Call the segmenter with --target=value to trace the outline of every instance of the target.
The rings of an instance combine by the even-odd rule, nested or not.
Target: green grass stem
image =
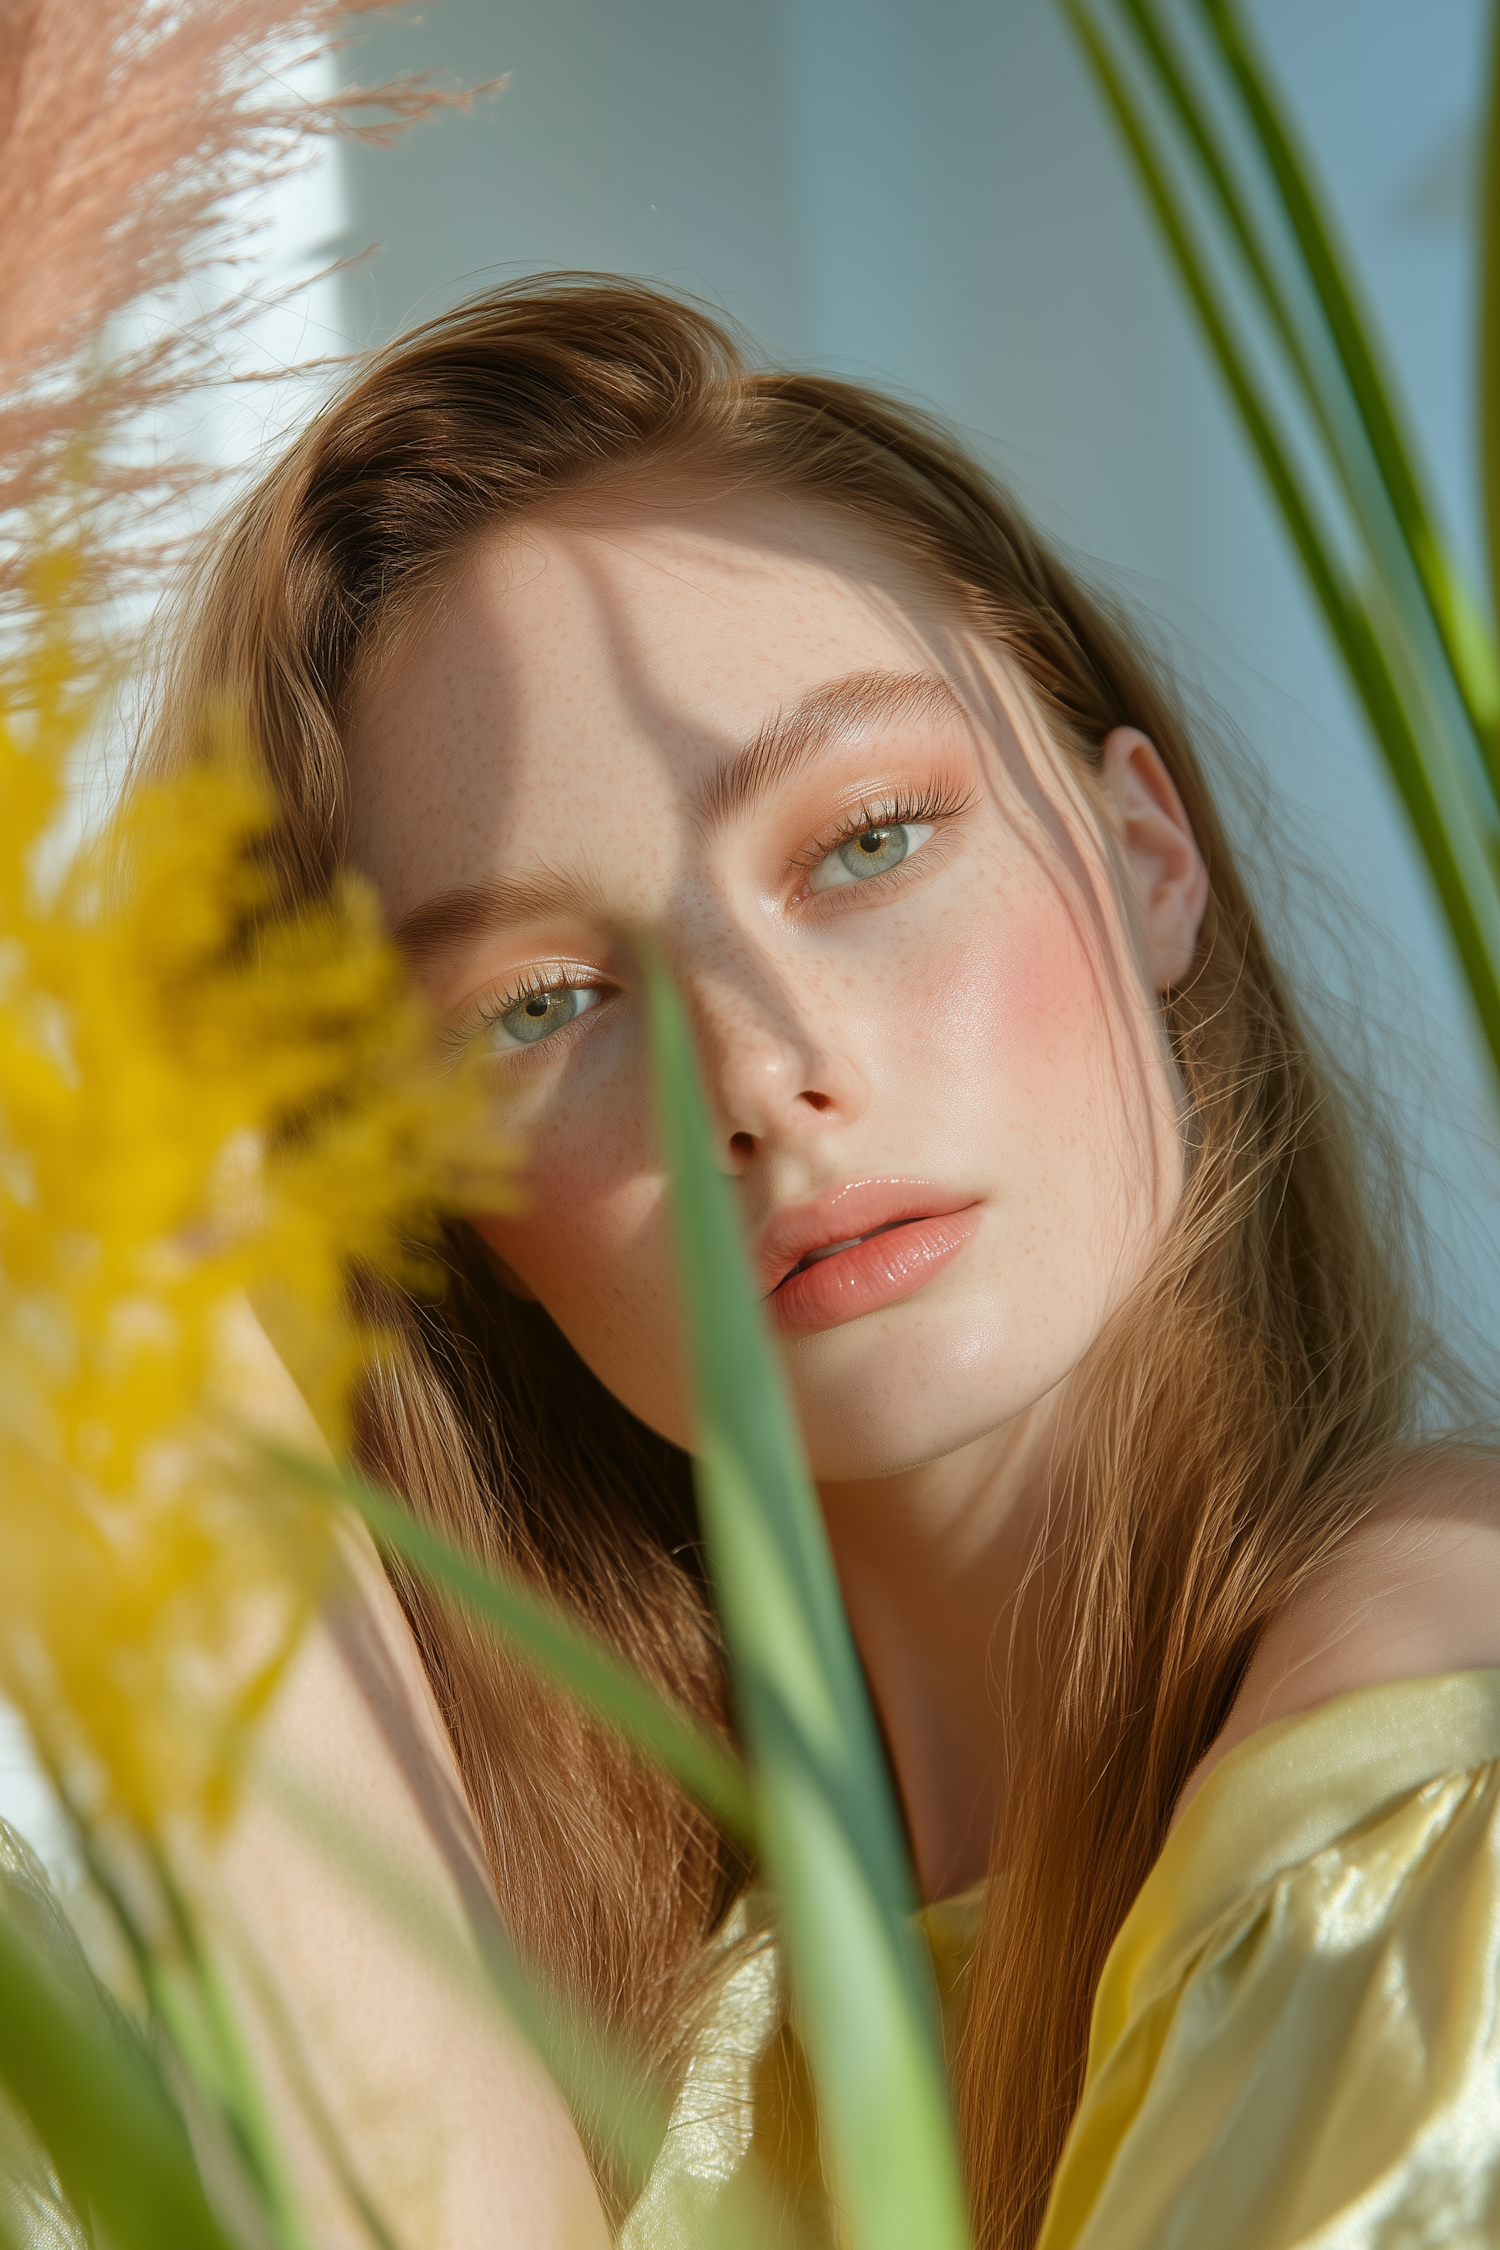
[[[555,1685],[625,1737],[639,1753],[654,1762],[733,1834],[753,1846],[755,1830],[752,1796],[742,1763],[691,1713],[673,1702],[560,1604],[513,1578],[479,1564],[400,1503],[351,1471],[336,1468],[280,1445],[265,1445],[265,1456],[278,1471],[354,1508],[378,1543],[410,1563],[435,1587],[459,1600]]]
[[[703,1535],[725,1631],[740,1725],[749,1749],[764,1863],[775,1889],[799,2029],[809,2058],[834,2190],[855,2250],[962,2250],[971,2238],[941,2051],[931,1960],[913,1922],[916,1893],[883,1752],[779,1366],[747,1271],[736,1209],[715,1160],[686,1024],[671,981],[655,952],[643,947],[661,1124],[670,1167],[689,1365],[698,1419],[696,1468]]]
[[[1304,568],[1408,817],[1447,924],[1493,1067],[1500,1076],[1500,839],[1495,802],[1470,754],[1475,742],[1442,649],[1386,628],[1408,613],[1406,563],[1396,570],[1387,551],[1371,548],[1363,587],[1352,580],[1312,483],[1300,471],[1293,447],[1263,386],[1214,264],[1194,223],[1192,202],[1155,146],[1141,105],[1086,0],[1063,0],[1195,312]],[[1311,195],[1282,138],[1282,167],[1310,205]],[[1304,221],[1304,231],[1332,261],[1327,232]],[[1342,321],[1359,325],[1351,291],[1339,293]],[[1372,352],[1362,359],[1366,392],[1380,386]],[[1132,22],[1141,14],[1140,0],[1124,0]]]
[[[123,2025],[115,2026],[101,2004],[92,2010],[59,1982],[5,1917],[0,1914],[0,2081],[30,2119],[52,2158],[65,2193],[76,2212],[92,2215],[114,2250],[231,2250],[203,2193],[185,2127],[149,2056]]]
[[[1415,466],[1415,451],[1396,406],[1394,385],[1381,363],[1372,322],[1361,308],[1349,261],[1335,246],[1333,227],[1240,11],[1231,0],[1196,0],[1196,8],[1241,99],[1257,148],[1262,152],[1352,393],[1358,415],[1486,761],[1493,785],[1500,794],[1500,769],[1496,757],[1496,729],[1500,722],[1500,684],[1493,642],[1476,644],[1473,630],[1475,606],[1442,539]]]

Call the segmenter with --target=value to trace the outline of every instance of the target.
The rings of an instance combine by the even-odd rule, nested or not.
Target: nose
[[[805,1144],[854,1121],[865,1107],[867,1088],[863,1074],[838,1037],[840,1026],[831,995],[757,971],[704,973],[688,979],[687,994],[711,1118],[725,1168],[741,1174],[772,1153]]]

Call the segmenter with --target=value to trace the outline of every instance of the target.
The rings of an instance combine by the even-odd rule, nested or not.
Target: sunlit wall
[[[1254,842],[1272,915],[1311,992],[1354,993],[1426,1177],[1424,1192],[1458,1303],[1488,1332],[1500,1307],[1492,1114],[1464,1007],[1419,870],[1278,527],[1180,302],[1055,0],[439,0],[417,27],[372,35],[358,57],[363,79],[399,65],[440,66],[470,83],[510,74],[503,95],[419,132],[395,152],[355,151],[345,170],[351,245],[380,244],[346,284],[350,333],[373,341],[500,275],[543,266],[595,267],[660,277],[724,306],[777,354],[870,379],[931,402],[958,421],[1041,519],[1166,633],[1190,682],[1223,713],[1241,828]],[[1386,335],[1457,539],[1478,568],[1471,443],[1471,200],[1485,30],[1482,0],[1253,0],[1251,11],[1327,181]]]
[[[1277,928],[1311,992],[1356,993],[1425,1182],[1441,1256],[1458,1271],[1452,1297],[1488,1332],[1500,1308],[1492,1115],[1465,1012],[1420,872],[1247,452],[1219,394],[1055,0],[440,0],[417,26],[371,35],[357,59],[365,81],[397,65],[438,66],[471,83],[510,74],[500,96],[418,132],[394,152],[357,150],[345,163],[351,246],[380,245],[346,282],[350,333],[373,341],[508,272],[571,265],[657,276],[725,307],[777,354],[888,384],[950,414],[1053,532],[1089,559],[1170,638],[1187,678],[1226,718],[1227,764]],[[1328,183],[1387,338],[1457,538],[1478,567],[1470,421],[1472,176],[1486,25],[1481,0],[1255,0],[1251,10]]]

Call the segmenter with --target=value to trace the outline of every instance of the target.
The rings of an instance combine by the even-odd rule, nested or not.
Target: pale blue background
[[[1090,559],[1170,637],[1185,672],[1225,716],[1241,831],[1252,843],[1273,923],[1310,993],[1353,994],[1419,1164],[1452,1317],[1492,1336],[1500,1303],[1493,1106],[1425,883],[1290,555],[1054,0],[441,0],[417,26],[371,33],[356,58],[365,82],[397,65],[439,65],[469,81],[511,73],[501,99],[423,128],[396,150],[345,157],[346,243],[383,245],[346,283],[345,324],[360,341],[380,338],[504,272],[547,266],[595,267],[660,277],[722,304],[778,355],[857,375],[922,398],[957,420],[1053,532]],[[1327,181],[1394,359],[1455,539],[1479,570],[1471,433],[1472,174],[1486,63],[1482,0],[1253,0],[1251,11]]]

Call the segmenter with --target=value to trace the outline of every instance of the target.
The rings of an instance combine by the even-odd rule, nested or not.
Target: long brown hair
[[[1372,1224],[1356,1141],[1274,967],[1174,696],[1134,630],[1072,575],[939,425],[868,391],[818,376],[760,370],[703,310],[607,277],[558,276],[505,287],[429,324],[377,356],[240,507],[209,561],[169,680],[154,756],[188,758],[205,699],[229,692],[259,735],[284,812],[275,847],[292,889],[315,893],[339,865],[347,789],[340,730],[355,683],[472,537],[587,487],[688,479],[812,498],[855,515],[943,585],[960,613],[1003,649],[1064,755],[1093,770],[1108,731],[1129,722],[1152,737],[1178,787],[1208,868],[1211,897],[1191,974],[1163,999],[1166,1027],[1187,1090],[1193,1151],[1188,1188],[1162,1256],[1085,1366],[1086,1406],[1054,1496],[1045,1693],[1011,1783],[957,2070],[978,2238],[1019,2250],[1033,2240],[1081,2081],[1091,2000],[1108,1947],[1161,1845],[1175,1797],[1224,1720],[1260,1628],[1362,1514],[1413,1423],[1422,1361],[1385,1225]],[[471,1546],[549,1583],[718,1728],[731,1727],[719,1634],[698,1555],[686,1459],[629,1416],[585,1369],[542,1311],[501,1291],[467,1229],[451,1235],[447,1296],[401,1308],[405,1347],[371,1379],[359,1440],[366,1465]],[[411,1581],[400,1587],[452,1732],[504,1906],[522,1944],[570,1992],[657,2060],[676,2052],[692,1966],[744,1873],[707,1819],[580,1719],[530,1688],[504,1656]]]

